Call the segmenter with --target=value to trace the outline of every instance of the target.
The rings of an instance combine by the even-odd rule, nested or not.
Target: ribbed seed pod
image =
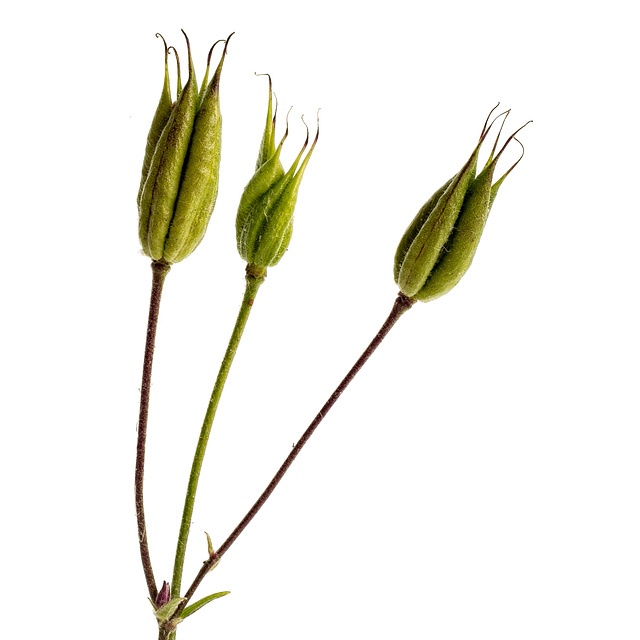
[[[516,165],[522,157],[492,186],[493,175],[500,155],[510,140],[514,138],[515,133],[507,141],[498,155],[494,158],[493,153],[480,174],[470,183],[464,202],[452,233],[444,247],[440,258],[432,270],[424,285],[416,295],[415,299],[426,302],[437,298],[447,293],[459,282],[470,266],[476,251],[493,203],[500,186],[508,174]]]
[[[163,87],[158,106],[155,113],[147,139],[140,186],[137,201],[139,206],[141,200],[143,189],[147,179],[151,163],[158,141],[171,114],[172,106],[168,68],[168,48],[166,42],[158,32],[155,36],[162,38],[165,50],[165,74]]]
[[[279,145],[275,148],[275,114],[272,118],[272,98],[271,81],[269,77],[269,100],[266,124],[256,165],[256,172],[245,188],[240,201],[236,222],[236,235],[238,250],[242,258],[248,262],[253,271],[260,272],[278,263],[288,246],[292,235],[293,217],[299,187],[305,170],[318,140],[319,130],[307,155],[301,163],[302,157],[309,141],[309,131],[302,149],[286,174],[280,161],[280,153],[284,142],[288,135],[288,127]]]
[[[219,90],[220,78],[228,44],[227,40],[220,62],[209,85],[205,89],[199,100],[199,108],[195,119],[192,138],[172,223],[165,245],[165,259],[170,262],[179,262],[190,254],[202,240],[217,199],[220,168],[222,120],[220,110]]]
[[[497,141],[483,170],[476,177],[475,172],[479,151],[491,127],[487,119],[478,144],[460,172],[439,189],[421,209],[404,234],[397,249],[394,264],[394,278],[403,293],[415,300],[428,301],[445,294],[457,284],[469,267],[475,253],[493,201],[501,184],[517,162],[492,186],[493,175],[499,157],[516,134],[511,135],[498,154],[494,157]]]
[[[170,264],[181,261],[195,249],[203,237],[217,198],[221,140],[221,119],[219,101],[220,76],[227,48],[226,43],[221,60],[210,84],[206,85],[211,54],[210,50],[205,82],[199,92],[187,37],[189,76],[183,89],[178,80],[178,96],[158,137],[157,132],[166,114],[166,103],[171,101],[167,74],[160,103],[149,136],[139,199],[139,234],[144,253],[154,260],[160,260]],[[147,154],[157,135],[157,139],[147,167]],[[165,45],[165,59],[168,51]]]
[[[407,253],[414,239],[429,217],[431,213],[444,193],[450,185],[455,177],[455,175],[441,186],[429,199],[421,208],[418,213],[405,232],[397,248],[394,263],[394,280],[398,284],[399,274]]]

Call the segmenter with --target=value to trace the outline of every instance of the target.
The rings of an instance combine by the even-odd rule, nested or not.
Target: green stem
[[[258,289],[264,280],[264,276],[255,276],[248,272],[246,278],[246,289],[239,313],[213,389],[200,434],[192,465],[185,501],[182,519],[176,551],[171,589],[171,598],[179,597],[186,549],[198,482],[211,429],[222,391],[252,307]]]

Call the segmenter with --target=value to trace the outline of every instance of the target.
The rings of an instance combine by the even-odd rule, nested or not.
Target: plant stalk
[[[182,612],[206,575],[228,550],[269,498],[299,453],[310,438],[315,430],[362,367],[370,357],[395,324],[401,315],[413,305],[416,301],[399,292],[391,312],[377,334],[321,409],[289,454],[269,484],[252,507],[218,550],[214,553],[203,564],[195,579],[185,594],[185,599],[176,612],[176,617]]]
[[[253,275],[248,272],[246,278],[246,286],[243,299],[234,328],[215,383],[201,430],[192,465],[185,501],[176,551],[171,589],[171,598],[179,597],[186,549],[189,533],[199,478],[212,425],[223,389],[259,287],[264,281],[264,276]]]
[[[165,278],[171,266],[163,262],[153,261],[151,265],[152,271],[152,282],[142,377],[136,460],[135,479],[135,500],[140,551],[144,573],[151,599],[155,601],[158,593],[150,558],[144,512],[143,491],[145,452],[153,357],[161,297]]]

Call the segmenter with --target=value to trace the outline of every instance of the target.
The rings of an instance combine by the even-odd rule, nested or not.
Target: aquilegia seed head
[[[221,142],[221,118],[219,100],[219,84],[229,38],[225,42],[221,59],[211,81],[207,85],[212,48],[209,53],[205,78],[199,90],[188,39],[184,33],[187,42],[189,74],[186,84],[182,88],[178,61],[178,84],[176,101],[172,103],[167,64],[170,47],[165,46],[165,78],[161,96],[148,137],[138,198],[139,220],[139,235],[144,253],[153,259],[171,264],[181,261],[193,252],[203,238],[217,198]]]
[[[269,76],[269,97],[266,123],[254,174],[245,188],[240,201],[236,222],[236,235],[238,250],[242,258],[247,261],[249,270],[257,275],[279,262],[287,248],[291,238],[293,222],[293,215],[299,188],[304,172],[318,140],[319,130],[306,157],[299,163],[309,141],[309,132],[307,127],[307,137],[301,151],[286,174],[280,160],[280,153],[284,142],[288,135],[288,124],[284,135],[276,149],[275,142],[275,131],[276,115],[272,113],[272,97],[271,80]]]
[[[502,183],[522,157],[498,180],[492,184],[494,171],[499,158],[509,143],[522,127],[509,137],[496,155],[497,138],[487,162],[481,172],[476,175],[477,162],[480,149],[496,119],[508,115],[508,111],[500,115],[489,124],[489,117],[485,123],[478,144],[461,170],[436,191],[420,210],[404,234],[396,252],[394,267],[394,278],[402,293],[412,299],[426,302],[444,295],[458,283],[471,264],[493,202]]]

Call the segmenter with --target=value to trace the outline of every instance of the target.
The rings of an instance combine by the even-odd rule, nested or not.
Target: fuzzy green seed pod
[[[478,143],[470,157],[460,171],[433,194],[414,219],[403,236],[396,252],[394,267],[394,278],[402,293],[415,300],[426,301],[432,300],[450,291],[460,280],[469,267],[476,250],[490,210],[500,185],[519,161],[514,164],[496,183],[492,184],[494,171],[498,160],[506,147],[516,134],[511,135],[497,155],[495,153],[497,138],[486,165],[477,176],[476,168],[479,151],[494,121],[490,125],[488,117]]]
[[[172,264],[183,260],[198,246],[204,235],[217,198],[221,142],[221,118],[219,100],[219,88],[221,72],[227,49],[227,39],[221,59],[211,82],[207,85],[212,48],[209,53],[205,78],[202,87],[198,89],[188,38],[185,33],[188,51],[189,78],[183,88],[181,84],[178,60],[178,93],[176,101],[172,104],[166,66],[169,48],[165,47],[165,83],[148,138],[138,202],[139,214],[139,235],[144,253],[154,260]]]
[[[284,136],[276,149],[275,142],[275,113],[272,118],[272,92],[271,81],[269,77],[269,97],[266,123],[254,175],[246,186],[240,200],[236,222],[236,235],[238,250],[241,257],[249,263],[250,270],[258,274],[279,262],[287,248],[291,238],[293,223],[293,216],[299,188],[303,175],[318,139],[319,129],[308,153],[301,163],[301,160],[309,141],[309,130],[302,149],[286,174],[280,160],[280,155],[283,144],[288,135],[288,123]]]
[[[165,52],[165,71],[164,82],[159,103],[154,116],[148,136],[142,170],[142,174],[137,201],[139,207],[146,180],[148,176],[150,166],[158,141],[171,114],[172,106],[168,66],[168,48],[166,42],[161,34],[156,33],[156,37],[160,37],[163,40]]]

